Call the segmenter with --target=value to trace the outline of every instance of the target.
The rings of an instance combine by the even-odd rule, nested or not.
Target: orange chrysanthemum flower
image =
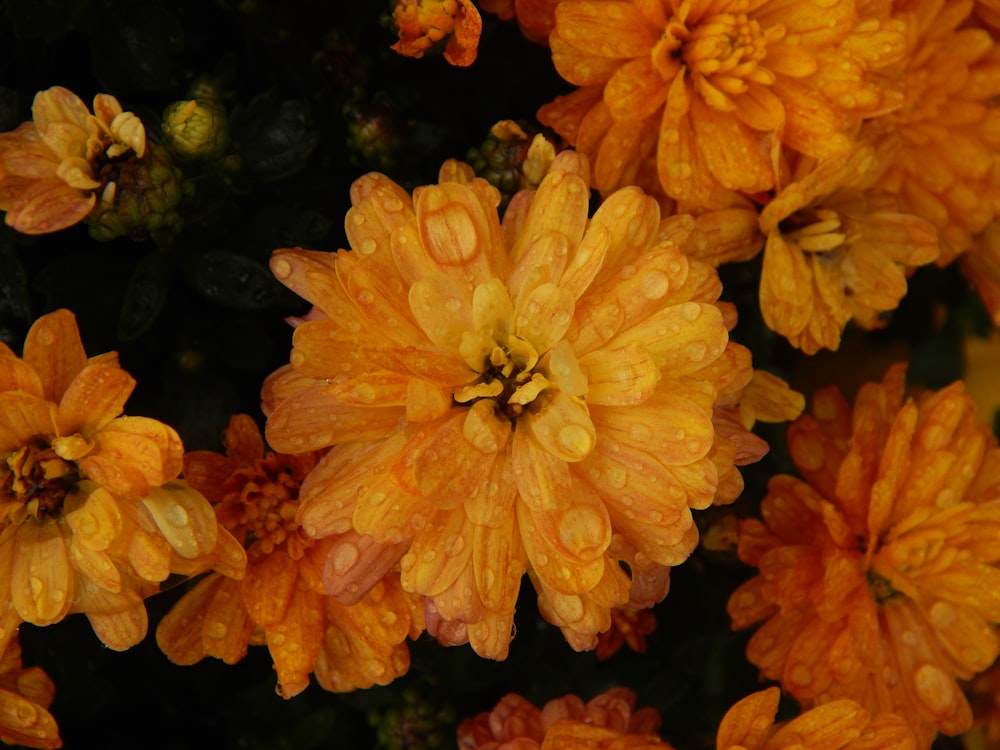
[[[244,657],[250,644],[267,644],[277,673],[279,694],[289,699],[307,687],[312,673],[327,690],[341,692],[388,683],[409,669],[409,653],[404,641],[408,634],[415,638],[423,628],[419,613],[411,618],[415,603],[400,590],[397,576],[388,575],[350,607],[324,594],[322,579],[329,546],[306,537],[295,520],[300,482],[317,463],[321,453],[311,452],[296,456],[266,452],[260,431],[249,415],[234,416],[224,434],[227,455],[206,451],[187,452],[184,461],[185,477],[214,503],[220,523],[242,541],[248,557],[245,577],[238,581],[214,573],[201,581],[163,618],[157,630],[157,642],[174,663],[192,664],[210,655],[232,665]]]
[[[47,750],[63,747],[57,724],[48,709],[54,698],[54,685],[46,673],[39,667],[23,668],[19,640],[15,637],[8,642],[0,660],[0,741],[9,744]]]
[[[469,66],[475,61],[482,28],[481,16],[471,0],[396,0],[393,17],[400,38],[391,48],[404,56],[420,58],[428,51],[447,39],[443,57],[451,64],[457,66]]]
[[[794,161],[790,180],[761,211],[758,224],[766,240],[760,286],[760,307],[766,324],[809,355],[823,348],[837,350],[845,325],[851,320],[867,330],[882,325],[881,313],[894,309],[907,291],[907,275],[914,267],[935,261],[939,248],[937,230],[926,220],[901,211],[896,197],[870,188],[885,169],[890,155],[864,143],[848,154],[821,162],[802,157]]]
[[[109,647],[120,650],[138,643],[147,633],[147,617],[143,602],[171,572],[198,573],[213,564],[237,576],[245,563],[241,548],[227,532],[219,530],[211,507],[202,495],[177,479],[182,466],[183,447],[175,430],[153,419],[120,415],[136,381],[120,367],[114,352],[87,359],[72,312],[61,310],[41,317],[28,332],[22,359],[0,342],[0,604],[0,644],[6,643],[20,620],[47,626],[74,612],[85,612],[98,636]]]
[[[93,115],[80,98],[66,88],[54,87],[36,94],[32,109],[33,121],[24,123],[12,132],[0,134],[0,210],[6,211],[6,223],[18,231],[29,234],[49,233],[71,226],[83,220],[94,206],[98,195],[112,185],[102,173],[103,165],[131,153],[140,158],[145,150],[145,130],[140,120],[130,112],[124,112],[116,99],[106,93],[95,96]]]
[[[1000,199],[1000,112],[996,101],[1000,91],[1000,51],[990,31],[976,23],[972,0],[945,3],[940,0],[904,0],[894,3],[894,15],[906,23],[909,50],[905,64],[905,105],[871,122],[869,130],[891,139],[900,138],[904,146],[878,185],[900,195],[904,210],[929,220],[939,230],[942,242],[941,265],[970,248],[973,236],[984,230],[996,214]]]
[[[664,750],[672,747],[654,734],[661,724],[659,712],[651,707],[635,711],[636,695],[626,688],[613,688],[585,703],[573,694],[549,701],[541,710],[518,694],[507,694],[492,710],[463,721],[458,727],[458,748],[463,750]]]
[[[805,711],[790,721],[773,724],[780,697],[780,689],[773,687],[752,694],[742,699],[730,708],[720,723],[716,743],[717,750],[797,750],[804,747],[813,750],[915,750],[916,742],[913,732],[903,719],[891,713],[881,713],[874,715],[856,702],[848,699],[839,699]]]
[[[541,108],[537,117],[594,160],[594,183],[604,194],[626,184],[641,184],[645,162],[654,157],[658,181],[666,195],[699,206],[719,206],[721,189],[755,193],[773,188],[783,146],[818,159],[836,157],[852,148],[846,129],[852,123],[898,106],[900,98],[891,77],[870,75],[904,56],[905,40],[900,22],[868,16],[870,4],[850,0],[790,2],[783,0],[565,0],[556,7],[556,26],[549,39],[557,71],[580,89]]]
[[[633,188],[613,194],[588,221],[589,194],[582,157],[564,151],[536,192],[522,191],[509,204],[502,227],[497,217],[498,191],[456,161],[443,166],[440,183],[408,193],[381,175],[371,174],[355,182],[346,227],[354,252],[276,251],[270,266],[279,280],[314,304],[316,310],[295,331],[291,364],[274,374],[265,386],[268,441],[280,451],[300,452],[335,446],[303,482],[299,520],[311,536],[324,537],[353,529],[378,543],[364,551],[353,541],[333,542],[330,582],[372,580],[369,570],[400,559],[404,589],[427,596],[444,619],[468,624],[468,639],[481,655],[505,657],[521,578],[526,569],[533,578],[544,616],[561,627],[576,648],[594,648],[597,633],[610,627],[610,608],[628,601],[630,588],[683,561],[698,541],[690,510],[735,497],[742,485],[734,465],[758,459],[767,447],[736,419],[740,394],[752,375],[748,350],[728,340],[734,310],[716,301],[721,289],[715,270],[686,256],[670,238],[693,230],[688,216],[661,223],[657,202]],[[618,561],[628,563],[632,582]]]
[[[740,523],[739,556],[761,572],[734,592],[728,606],[734,629],[765,621],[748,643],[748,657],[770,679],[780,680],[785,689],[807,707],[842,697],[856,700],[873,712],[895,712],[916,730],[921,747],[927,746],[937,730],[954,735],[968,729],[973,715],[955,679],[966,679],[990,666],[1000,650],[995,623],[1000,622],[1000,543],[1000,451],[988,426],[977,422],[974,405],[961,384],[904,400],[904,365],[891,367],[883,382],[864,385],[852,410],[836,389],[821,390],[815,397],[813,415],[801,417],[789,429],[790,452],[804,479],[781,475],[772,479],[761,509],[763,521],[748,519]]]

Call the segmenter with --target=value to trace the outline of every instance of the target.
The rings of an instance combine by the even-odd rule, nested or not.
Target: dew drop
[[[368,255],[374,254],[377,249],[377,242],[372,238],[367,238],[359,244],[357,249],[361,254]]]
[[[495,572],[492,569],[488,568],[483,571],[483,584],[485,589],[489,590],[494,586],[496,578]]]
[[[383,503],[387,498],[386,492],[373,492],[368,495],[367,500],[369,504],[374,507],[379,505]]]
[[[366,305],[371,305],[374,301],[374,295],[368,290],[361,290],[357,295],[357,301],[361,304]]]
[[[691,302],[683,304],[680,308],[681,315],[689,322],[694,322],[701,316],[701,308],[697,303]]]
[[[279,646],[283,645],[287,639],[283,633],[275,633],[269,637],[270,642],[274,645]]]
[[[646,299],[655,300],[664,296],[668,291],[670,286],[668,277],[662,272],[657,270],[647,270],[639,277],[639,291]]]
[[[286,279],[291,275],[292,269],[291,265],[287,260],[279,258],[272,263],[272,273],[279,279]]]
[[[360,557],[360,551],[358,547],[351,543],[341,543],[333,548],[330,559],[335,573],[339,574],[343,574],[352,568],[357,562]]]
[[[627,482],[627,473],[624,468],[615,466],[609,469],[606,473],[607,482],[615,489],[621,489],[625,487]]]
[[[210,638],[217,640],[221,640],[225,638],[228,632],[228,628],[224,623],[216,621],[210,624],[206,629],[206,635]]]
[[[585,426],[571,424],[560,428],[558,435],[558,441],[561,447],[573,458],[578,460],[588,456],[594,445],[594,436]]]
[[[934,717],[943,717],[949,715],[957,700],[956,687],[953,680],[940,668],[931,664],[924,664],[916,670],[913,683],[916,694],[920,701]]]
[[[693,362],[697,363],[705,359],[708,349],[706,344],[701,341],[696,341],[688,344],[686,351],[688,358]]]
[[[805,665],[799,664],[792,669],[789,677],[790,681],[799,686],[805,687],[810,685],[813,681],[813,677],[811,672]]]
[[[164,510],[164,517],[167,522],[176,528],[181,528],[186,526],[189,522],[190,518],[188,512],[182,507],[178,505],[171,505]]]
[[[666,143],[674,144],[679,142],[680,138],[679,130],[674,129],[663,129],[660,134],[661,139]]]

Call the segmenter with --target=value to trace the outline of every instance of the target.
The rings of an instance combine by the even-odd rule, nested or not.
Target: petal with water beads
[[[621,334],[609,345],[618,348],[635,343],[643,343],[660,368],[674,378],[702,370],[724,355],[729,339],[721,311],[714,305],[695,302],[686,302],[663,308],[646,319]]]
[[[660,36],[661,30],[655,27],[630,3],[609,3],[590,0],[557,5],[556,16],[556,31],[569,43],[581,49],[588,50],[596,56],[612,58],[631,58],[649,55]]]
[[[41,436],[54,436],[56,432],[55,418],[56,412],[55,405],[48,401],[21,391],[0,392],[0,451],[12,451],[20,449]]]
[[[448,589],[471,563],[473,527],[461,509],[437,511],[431,518],[425,528],[415,536],[409,550],[400,560],[401,584],[405,590],[428,596],[436,596]]]
[[[67,614],[73,601],[74,591],[74,577],[67,554],[67,541],[63,536],[61,525],[52,520],[40,521],[29,519],[17,527],[13,541],[14,551],[10,575],[10,589],[12,603],[23,620],[42,626],[58,622]]]
[[[285,698],[291,698],[309,686],[309,678],[321,650],[324,631],[324,608],[322,595],[301,587],[295,587],[283,619],[265,628],[266,642],[274,663],[278,681],[277,693]]]
[[[140,593],[124,587],[121,593],[112,593],[96,587],[86,577],[81,577],[77,583],[76,608],[85,613],[94,632],[105,645],[116,651],[124,651],[136,645],[145,638],[148,628],[148,615]],[[154,592],[146,591],[147,596]]]
[[[0,393],[8,391],[21,391],[41,399],[45,397],[41,378],[30,365],[23,360],[13,355],[6,355],[0,352]]]
[[[580,360],[580,367],[586,374],[588,386],[586,398],[590,404],[605,406],[634,406],[643,403],[651,396],[660,378],[660,368],[643,344],[637,342],[610,349],[600,349],[584,355]]]
[[[117,503],[109,492],[101,487],[92,487],[92,491],[88,492],[81,503],[76,502],[76,496],[71,496],[64,505],[64,519],[73,532],[73,544],[81,546],[91,551],[100,552],[107,549],[112,542],[120,536],[123,526],[123,520]]]
[[[554,456],[566,462],[576,462],[585,458],[592,449],[597,439],[596,433],[585,403],[580,399],[569,395],[558,390],[553,395],[540,397],[541,405],[530,410],[520,421],[525,422],[539,444]]]
[[[484,605],[488,610],[500,613],[513,612],[527,560],[512,507],[496,527],[474,525],[472,540],[473,553],[472,560],[477,590]]]
[[[703,408],[683,398],[677,398],[667,389],[658,389],[637,409],[605,408],[593,405],[591,412],[598,434],[603,438],[609,437],[656,457],[662,463],[669,466],[688,464],[707,455],[712,445],[715,434],[711,417]]]
[[[780,688],[771,687],[764,690],[758,691],[740,700],[728,710],[720,723],[717,734],[716,745],[721,750],[726,750],[737,746],[747,748],[757,748],[761,747],[771,730],[780,698]]]
[[[236,584],[251,619],[258,625],[267,627],[285,619],[289,602],[297,585],[298,575],[296,563],[285,554],[278,553],[265,556],[250,563],[246,576]]]
[[[160,531],[173,549],[182,557],[189,559],[209,554],[215,546],[218,536],[218,526],[213,508],[201,494],[181,481],[172,481],[160,487],[153,487],[147,496],[141,500],[142,505],[150,512]]]
[[[569,495],[571,484],[570,472],[565,461],[558,458],[543,447],[529,430],[524,430],[513,433],[511,459],[514,479],[520,498],[528,508],[540,510],[555,510],[567,508],[571,501]]]
[[[240,595],[238,583],[221,575],[208,577],[217,582],[208,601],[204,606],[202,627],[196,631],[200,636],[200,640],[206,655],[219,659],[227,664],[234,664],[244,657],[255,626]]]
[[[419,187],[414,192],[417,229],[423,250],[439,272],[472,286],[486,281],[494,276],[489,257],[484,250],[499,237],[499,224],[495,211],[491,218],[470,187],[455,182],[446,182],[436,185]]]
[[[324,589],[342,605],[353,606],[359,602],[395,567],[410,545],[410,540],[393,544],[377,542],[373,537],[351,530],[337,538],[331,545],[323,567],[322,578]]]
[[[858,737],[868,725],[871,718],[870,712],[853,700],[839,699],[814,707],[783,725],[768,741],[768,747],[785,747],[797,745],[817,750],[838,750],[844,746],[846,737]]]
[[[930,606],[927,611],[928,619],[936,635],[951,657],[968,673],[975,673],[983,671],[994,661],[1000,649],[1000,642],[995,628],[978,612],[967,606],[940,600]]]
[[[472,298],[468,284],[457,280],[452,276],[438,273],[423,278],[413,283],[409,291],[409,307],[418,324],[430,340],[435,344],[457,347],[465,331],[474,330],[472,312]]]
[[[59,404],[57,421],[61,435],[80,433],[87,439],[120,415],[137,381],[115,363],[111,364],[91,364],[83,368],[68,386]]]

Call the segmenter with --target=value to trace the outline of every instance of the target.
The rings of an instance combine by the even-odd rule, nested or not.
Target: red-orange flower
[[[0,741],[9,744],[49,750],[62,747],[57,724],[48,710],[54,698],[54,685],[46,673],[39,667],[23,668],[19,640],[15,637],[7,643],[0,660]]]
[[[784,689],[808,707],[842,697],[856,700],[872,712],[897,712],[916,730],[921,748],[927,746],[938,730],[953,735],[968,729],[973,715],[955,679],[966,679],[987,668],[1000,651],[995,623],[1000,622],[1000,545],[996,544],[1000,527],[1000,451],[990,429],[976,420],[975,406],[960,383],[915,398],[904,398],[904,366],[891,367],[883,382],[864,385],[852,410],[835,388],[816,393],[812,416],[803,416],[789,428],[789,450],[804,479],[784,475],[773,478],[761,507],[762,521],[747,519],[740,524],[739,557],[761,571],[732,595],[728,605],[735,629],[765,620],[748,644],[748,657],[770,679],[780,680]]]
[[[873,120],[867,129],[890,139],[900,138],[904,145],[878,186],[900,195],[904,209],[931,222],[940,232],[942,243],[941,265],[969,249],[973,236],[984,230],[996,215],[1000,200],[1000,107],[996,104],[1000,89],[1000,50],[992,32],[976,22],[971,1],[945,2],[938,0],[904,0],[894,3],[893,14],[907,25],[908,53],[905,59],[905,103],[901,108]],[[993,3],[985,2],[980,7],[987,8]]]
[[[10,638],[19,620],[47,626],[74,612],[85,612],[100,639],[118,651],[138,643],[146,634],[147,616],[143,601],[171,572],[198,573],[213,565],[239,576],[245,561],[241,548],[227,532],[219,529],[211,507],[202,495],[177,478],[182,466],[183,445],[172,427],[152,419],[121,414],[136,381],[120,367],[114,351],[87,359],[72,312],[60,310],[41,317],[28,332],[21,359],[0,342],[0,604],[0,645]]]
[[[595,654],[598,660],[608,659],[620,650],[623,645],[627,644],[629,648],[638,653],[645,653],[647,648],[646,636],[654,632],[656,628],[656,617],[652,610],[633,607],[627,604],[611,610],[611,629],[599,634]]]
[[[20,232],[31,234],[54,232],[80,222],[91,212],[99,193],[108,187],[101,173],[101,165],[131,153],[140,158],[145,150],[145,130],[140,120],[130,112],[124,112],[116,99],[106,93],[95,96],[93,115],[80,98],[66,88],[54,87],[36,94],[32,109],[33,121],[24,123],[12,132],[0,134],[0,210],[7,211],[5,222]]]
[[[636,695],[627,688],[613,688],[585,703],[574,694],[549,701],[541,710],[517,694],[507,694],[492,710],[463,721],[458,728],[458,750],[666,750],[672,747],[655,735],[661,721],[658,711],[648,707],[635,712]]]
[[[803,747],[812,750],[915,750],[916,740],[912,730],[901,717],[889,713],[881,713],[874,715],[856,702],[848,699],[839,699],[805,711],[790,721],[774,724],[781,691],[773,687],[752,694],[740,700],[729,709],[720,723],[716,743],[717,750],[796,750]]]
[[[906,53],[901,23],[872,15],[875,5],[852,0],[789,2],[782,0],[653,0],[563,0],[555,9],[556,26],[549,39],[557,71],[580,89],[541,108],[537,116],[594,160],[594,185],[605,193],[627,184],[641,184],[646,160],[655,159],[658,181],[666,195],[699,206],[719,206],[722,189],[755,193],[773,188],[783,147],[820,159],[841,155],[851,148],[849,125],[899,105],[900,97],[892,78],[875,74]]]
[[[534,582],[543,616],[562,628],[575,648],[594,648],[597,634],[610,626],[610,609],[629,600],[631,590],[685,560],[698,539],[690,510],[734,499],[742,485],[736,466],[758,459],[766,447],[737,420],[741,393],[752,376],[748,350],[729,341],[735,310],[717,299],[722,288],[712,268],[687,258],[678,245],[694,228],[688,216],[661,221],[657,202],[633,188],[614,194],[588,219],[589,192],[580,156],[563,151],[538,189],[516,194],[499,224],[497,190],[454,161],[444,165],[440,184],[418,188],[412,196],[380,174],[356,181],[346,225],[353,252],[276,251],[271,266],[279,280],[316,305],[313,314],[296,328],[290,365],[272,375],[265,387],[268,441],[280,451],[308,451],[335,445],[303,482],[299,520],[310,535],[321,538],[353,529],[378,543],[364,551],[352,540],[333,542],[327,586],[378,580],[371,573],[399,560],[404,589],[427,596],[443,619],[468,625],[467,636],[477,652],[497,659],[506,655],[521,578],[526,570]]]
[[[278,693],[287,699],[304,690],[312,673],[325,689],[341,692],[388,683],[409,669],[409,652],[403,640],[422,631],[421,613],[398,586],[398,576],[388,575],[350,607],[324,594],[323,569],[330,545],[307,538],[296,521],[299,485],[322,455],[315,451],[296,456],[266,451],[258,426],[248,415],[234,416],[224,434],[225,455],[207,451],[187,452],[184,461],[185,477],[214,503],[219,522],[239,539],[247,549],[246,575],[238,581],[215,573],[205,578],[186,594],[162,620],[157,630],[157,643],[174,663],[192,664],[210,655],[232,665],[244,657],[250,644],[267,644],[278,677]]]
[[[481,16],[471,0],[396,0],[393,17],[400,39],[390,48],[405,56],[420,58],[435,46],[447,39],[443,57],[454,66],[469,66],[475,61],[482,28]]]

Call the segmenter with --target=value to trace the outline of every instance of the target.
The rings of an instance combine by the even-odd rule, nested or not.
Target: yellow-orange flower
[[[475,61],[482,28],[481,16],[471,0],[396,0],[393,17],[400,38],[391,48],[404,56],[420,58],[429,50],[447,39],[443,57],[454,66],[469,66]]]
[[[1000,110],[996,104],[1000,89],[1000,50],[989,30],[976,23],[972,0],[945,3],[938,0],[904,0],[894,3],[894,15],[906,23],[908,52],[905,62],[905,102],[902,107],[871,122],[867,129],[888,138],[901,138],[904,145],[878,186],[901,195],[904,210],[929,220],[940,232],[942,243],[941,265],[970,248],[973,236],[985,229],[995,216],[1000,202]]]
[[[784,689],[808,707],[838,698],[854,699],[873,712],[893,712],[903,717],[916,731],[920,747],[927,747],[937,730],[952,735],[967,730],[973,717],[956,679],[967,679],[990,666],[1000,650],[995,623],[1000,622],[1000,546],[997,542],[1000,525],[1000,451],[988,426],[977,422],[974,405],[960,382],[914,399],[904,397],[905,366],[895,365],[882,382],[863,385],[852,410],[835,388],[816,393],[812,416],[803,416],[788,429],[791,454],[804,479],[781,475],[772,479],[761,509],[763,521],[747,519],[740,524],[739,556],[761,572],[732,594],[728,607],[735,629],[765,620],[749,642],[747,655],[769,679],[780,680]]]
[[[809,355],[823,348],[837,350],[845,326],[850,320],[868,330],[882,325],[881,313],[894,309],[907,291],[907,273],[915,267],[935,261],[939,248],[937,232],[928,221],[901,210],[897,197],[871,187],[884,171],[892,154],[862,143],[849,153],[819,163],[804,157],[795,160],[790,180],[759,213],[760,232],[766,237],[760,285],[760,307],[766,324]]]
[[[0,742],[47,750],[63,747],[57,724],[48,710],[54,698],[54,685],[46,673],[39,667],[23,668],[19,640],[15,637],[7,643],[0,661]]]
[[[655,158],[658,181],[667,195],[697,206],[718,206],[722,189],[755,193],[773,188],[783,147],[820,159],[841,155],[850,149],[849,125],[899,105],[900,97],[894,80],[879,71],[904,56],[905,42],[901,22],[869,15],[875,5],[851,0],[788,2],[784,0],[563,0],[555,9],[556,26],[549,39],[557,72],[580,89],[541,108],[537,116],[594,160],[594,183],[604,194],[623,185],[637,184],[647,159]]]
[[[655,734],[661,723],[659,712],[649,707],[635,712],[636,695],[626,688],[613,688],[595,697],[585,704],[579,697],[571,694],[549,701],[541,710],[518,694],[507,694],[492,710],[463,721],[458,728],[458,750],[647,750],[672,748]]]
[[[322,581],[328,546],[306,537],[296,521],[299,485],[321,456],[317,451],[295,456],[266,451],[258,426],[247,414],[234,416],[224,434],[226,456],[205,450],[186,453],[183,466],[187,480],[214,503],[219,522],[245,545],[248,559],[245,576],[239,581],[213,573],[190,590],[159,623],[156,641],[174,663],[192,664],[210,655],[232,665],[244,657],[250,644],[267,644],[274,663],[280,695],[289,699],[307,687],[312,673],[326,689],[341,692],[388,683],[409,669],[409,652],[403,640],[422,631],[421,613],[399,588],[398,576],[388,575],[350,607],[325,594]]]
[[[202,495],[177,479],[182,466],[183,447],[175,430],[154,419],[120,415],[136,381],[120,367],[114,352],[87,359],[72,312],[60,310],[41,317],[29,330],[21,359],[0,343],[0,604],[0,645],[10,638],[20,620],[47,626],[74,612],[84,612],[104,644],[121,651],[144,638],[148,623],[143,601],[172,572],[198,572],[214,564],[238,576],[245,561],[240,547],[227,532],[219,530],[211,507]]]
[[[98,194],[112,186],[101,173],[104,165],[132,153],[141,158],[145,150],[145,130],[140,120],[130,112],[124,112],[116,98],[106,94],[98,94],[94,100],[93,115],[80,98],[67,89],[59,86],[37,93],[32,107],[33,121],[24,123],[12,132],[0,134],[0,210],[7,211],[5,222],[20,232],[32,235],[53,232],[81,222],[94,207]]]
[[[796,750],[800,748],[831,750],[915,750],[916,740],[912,730],[901,717],[887,712],[874,715],[856,702],[848,699],[839,699],[805,711],[789,721],[775,724],[774,719],[778,708],[780,693],[779,688],[773,687],[752,694],[734,704],[720,722],[716,743],[717,750]]]
[[[399,559],[404,589],[427,596],[445,620],[468,624],[468,639],[481,655],[505,657],[522,574],[531,573],[545,617],[562,628],[576,648],[594,648],[597,634],[610,626],[610,608],[629,599],[630,587],[661,576],[664,567],[682,563],[698,541],[690,510],[735,497],[742,484],[734,465],[756,460],[767,447],[733,416],[751,373],[749,351],[727,339],[736,312],[718,300],[721,287],[714,269],[686,257],[671,237],[693,231],[688,217],[661,222],[657,202],[633,187],[610,196],[589,221],[585,162],[577,153],[562,152],[536,192],[523,191],[513,198],[500,225],[497,214],[499,192],[458,162],[445,163],[439,184],[418,188],[412,196],[380,174],[368,175],[355,182],[346,227],[353,252],[276,251],[270,264],[277,278],[316,306],[312,315],[296,327],[291,362],[265,384],[268,441],[280,451],[299,452],[335,446],[303,482],[299,520],[311,536],[324,537],[353,529],[378,543],[365,551],[350,540],[332,545],[329,582],[373,580],[368,568]]]

